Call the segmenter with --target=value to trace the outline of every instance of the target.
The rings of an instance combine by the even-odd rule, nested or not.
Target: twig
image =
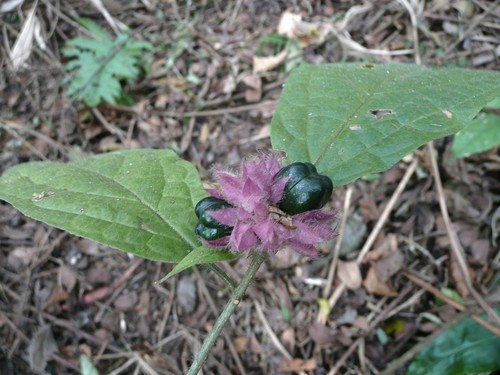
[[[338,236],[335,245],[333,255],[328,274],[325,288],[323,291],[323,298],[328,297],[330,293],[338,261],[340,250],[344,236],[345,228],[347,223],[347,219],[349,215],[349,211],[353,190],[353,186],[349,184],[345,197],[344,201],[343,214],[339,228]]]
[[[460,311],[465,311],[467,308],[444,294],[434,287],[423,280],[414,275],[409,273],[405,273],[404,276],[406,277],[416,284],[420,286],[437,297],[441,299],[451,306]],[[486,321],[479,316],[475,314],[469,316],[482,326],[490,331],[495,335],[500,336],[500,329],[496,327],[490,323]]]
[[[118,375],[131,366],[135,363],[136,363],[137,359],[136,357],[132,357],[129,359],[123,364],[117,368],[112,371],[107,374],[109,375]]]
[[[329,371],[328,375],[335,375],[345,362],[365,338],[377,327],[379,323],[386,319],[391,310],[396,307],[399,302],[412,290],[412,285],[407,285],[392,302],[388,304],[384,309],[374,320],[370,325],[368,329],[361,337],[356,340],[342,356],[337,362],[333,368]]]
[[[146,375],[158,375],[158,372],[153,369],[150,364],[145,361],[138,353],[134,352],[133,355],[136,357],[137,361],[138,364],[143,371]]]
[[[457,47],[457,45],[461,43],[478,24],[499,5],[499,1],[493,1],[492,5],[488,8],[480,15],[476,17],[469,23],[468,23],[467,27],[464,31],[455,42],[450,45],[445,51],[442,56],[446,56]]]
[[[41,133],[31,129],[21,124],[18,124],[12,121],[4,120],[0,120],[0,128],[4,128],[8,131],[10,130],[22,132],[25,132],[43,141],[51,146],[55,149],[59,151],[62,155],[67,156],[69,153],[79,158],[83,157],[83,155],[76,152],[70,148],[65,147],[59,143],[53,140],[49,137]]]
[[[410,165],[386,206],[374,228],[369,236],[356,260],[358,265],[362,263],[365,256],[373,244],[394,206],[397,200],[403,191],[418,163],[418,159],[415,159]],[[346,286],[342,281],[329,298],[328,302],[331,310],[338,300],[342,295],[346,289]]]
[[[169,117],[192,117],[215,116],[236,113],[244,112],[248,111],[255,110],[265,107],[275,107],[279,101],[276,100],[271,100],[267,101],[258,103],[231,108],[226,108],[210,110],[202,111],[180,112],[158,111],[152,111],[153,114],[161,115]]]
[[[414,50],[414,56],[416,64],[421,64],[421,58],[419,48],[418,25],[418,21],[414,6],[411,5],[408,0],[398,0],[406,9],[409,13],[412,26],[412,35]]]
[[[488,315],[491,321],[495,324],[500,327],[500,318],[496,312],[489,306],[480,294],[473,287],[467,264],[465,258],[465,252],[451,223],[447,208],[443,189],[434,149],[433,142],[429,142],[427,145],[429,149],[432,170],[438,195],[439,203],[443,219],[450,242],[451,248],[455,256],[467,288],[473,297]]]
[[[260,303],[255,299],[254,304],[257,314],[263,325],[266,332],[270,338],[272,343],[281,354],[285,358],[290,360],[293,358],[287,350],[280,341],[272,329],[263,312]]]
[[[86,340],[98,346],[103,344],[102,340],[101,340],[94,336],[76,327],[70,322],[62,319],[56,318],[50,314],[40,311],[36,308],[32,306],[29,306],[29,309],[36,314],[42,315],[44,319],[46,319],[50,321],[54,324],[58,326],[74,332],[82,337]],[[123,350],[114,345],[110,343],[106,343],[106,348],[114,352],[121,353]]]
[[[256,299],[254,302],[257,314],[263,325],[265,330],[269,336],[273,344],[278,350],[282,356],[289,360],[293,359],[293,357],[282,344],[272,329],[263,312],[259,302]],[[305,371],[300,371],[298,374],[305,375]]]
[[[409,180],[415,170],[419,160],[415,158],[408,168],[405,174],[401,180],[386,206],[383,211],[379,219],[358,256],[356,260],[359,265],[362,262],[366,254],[372,246],[385,223],[388,217],[399,197],[401,195]]]
[[[172,292],[176,290],[176,281],[175,283],[176,278],[171,278],[169,282],[170,284],[168,290],[160,284],[156,283],[153,284],[155,289],[161,294],[165,294],[166,300],[162,307],[162,313],[161,311],[162,316],[160,321],[157,327],[157,341],[161,340],[164,334],[168,318],[169,318],[175,296],[175,292]]]
[[[414,53],[414,49],[406,49],[400,50],[390,51],[375,49],[370,49],[365,47],[346,36],[340,32],[334,29],[332,29],[334,35],[339,41],[342,45],[353,50],[354,51],[366,54],[376,55],[383,56],[393,56],[406,55]]]
[[[32,341],[4,314],[4,313],[0,311],[0,316],[5,323],[14,331],[19,338],[27,344],[28,344]],[[64,366],[78,372],[81,370],[76,366],[62,357],[55,353],[51,354],[52,359]]]
[[[124,145],[126,140],[126,139],[124,135],[124,132],[113,124],[109,123],[99,110],[96,108],[92,108],[92,112],[106,129],[112,134],[117,135],[120,140]]]

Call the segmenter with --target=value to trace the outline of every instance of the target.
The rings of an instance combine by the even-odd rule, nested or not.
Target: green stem
[[[239,303],[253,277],[260,267],[261,265],[268,257],[267,253],[263,251],[259,251],[254,257],[241,281],[233,292],[223,311],[222,312],[215,323],[214,326],[206,338],[199,352],[187,373],[187,375],[197,375],[206,359],[209,353],[230,317]]]
[[[222,279],[231,292],[233,292],[235,288],[235,281],[220,268],[216,265],[212,263],[208,263],[207,265],[206,263],[206,267],[212,271],[218,276]]]

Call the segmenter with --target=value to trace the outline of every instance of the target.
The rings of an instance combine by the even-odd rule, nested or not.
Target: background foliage
[[[454,133],[464,128],[485,105],[498,95],[500,88],[500,77],[499,73],[448,68],[430,68],[409,64],[380,64],[352,64],[303,65],[292,74],[286,83],[280,103],[273,118],[271,129],[273,148],[286,150],[289,161],[310,161],[316,165],[319,172],[332,178],[336,187],[372,172],[378,172],[388,169],[404,156],[426,142]]]

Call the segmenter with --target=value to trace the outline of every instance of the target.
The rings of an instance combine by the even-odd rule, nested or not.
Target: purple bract
[[[314,258],[318,258],[318,251],[314,245],[336,237],[331,223],[337,214],[333,210],[329,212],[317,209],[290,216],[278,209],[277,205],[283,196],[287,178],[274,179],[282,168],[281,158],[274,154],[261,154],[257,157],[246,161],[242,164],[240,173],[236,174],[219,167],[214,168],[214,173],[219,185],[219,190],[210,189],[206,191],[212,196],[223,199],[232,204],[235,208],[226,208],[209,212],[212,217],[222,224],[234,227],[231,235],[212,241],[201,239],[205,245],[215,248],[228,248],[235,253],[254,248],[265,250],[272,255],[278,250],[287,246],[302,255]]]

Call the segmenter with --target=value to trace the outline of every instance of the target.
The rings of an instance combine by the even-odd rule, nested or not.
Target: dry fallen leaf
[[[88,271],[86,280],[92,285],[95,286],[100,284],[102,285],[106,285],[110,283],[112,278],[111,272],[106,268],[102,265],[98,265],[97,267],[93,268],[92,268]]]
[[[7,260],[7,265],[13,269],[17,271],[24,269],[31,264],[32,261],[35,260],[34,253],[35,255],[35,249],[28,247],[17,247],[12,251],[8,253]]]
[[[382,282],[377,278],[375,268],[376,270],[376,265],[372,265],[369,270],[367,274],[363,283],[364,286],[368,292],[390,297],[396,296],[397,294],[396,290],[392,285],[385,282]]]
[[[115,301],[114,304],[115,308],[120,311],[129,311],[133,309],[136,305],[138,301],[138,297],[137,293],[133,291],[119,296]]]
[[[357,310],[353,308],[349,307],[347,307],[344,313],[337,318],[335,320],[338,326],[339,325],[348,324],[352,324],[355,319],[356,319],[357,315]]]
[[[373,261],[363,283],[367,291],[385,296],[392,297],[397,295],[397,293],[389,278],[401,269],[404,263],[404,256],[399,251],[395,251],[386,256],[383,257],[376,261]]]
[[[390,280],[388,279],[398,272],[402,267],[404,263],[404,257],[402,253],[398,251],[395,251],[377,261],[375,271],[378,279],[384,282]]]
[[[295,331],[293,327],[290,327],[286,329],[280,334],[281,341],[285,347],[289,352],[293,352],[293,351],[295,347]]]
[[[0,6],[0,13],[4,13],[13,11],[15,8],[20,6],[25,1],[23,0],[5,0]]]
[[[137,312],[140,316],[144,316],[148,315],[150,306],[150,295],[149,291],[145,290],[144,290],[140,293],[139,300],[139,301],[135,308]]]
[[[292,39],[297,39],[303,48],[313,44],[321,44],[325,39],[333,30],[333,25],[325,22],[306,22],[302,20],[302,14],[296,14],[286,11],[281,16],[278,27],[278,33]]]
[[[32,370],[36,373],[43,373],[45,369],[48,360],[51,358],[52,354],[58,351],[58,348],[52,333],[50,325],[45,325],[40,327],[33,337],[29,345],[28,350],[28,357],[30,366]]]
[[[196,299],[196,286],[194,280],[191,276],[188,275],[181,278],[177,284],[176,296],[177,300],[183,312],[188,313],[192,312],[194,310]]]
[[[295,14],[287,11],[282,14],[279,22],[277,32],[282,35],[286,36],[290,38],[294,38],[294,31],[296,27],[296,24],[301,22],[302,18],[301,14]]]
[[[460,294],[464,299],[469,293],[468,289],[461,270],[455,254],[452,250],[450,258],[450,267],[451,275],[456,284],[456,289]],[[472,273],[470,269],[469,267],[469,273]]]
[[[298,373],[304,371],[313,371],[317,368],[316,361],[314,358],[306,360],[302,359],[290,359],[282,358],[280,365],[278,369],[279,372],[291,372]]]
[[[77,276],[77,274],[75,270],[70,267],[66,265],[62,265],[59,270],[59,275],[61,283],[64,287],[67,292],[71,292],[76,284]]]
[[[61,285],[56,285],[49,298],[45,304],[44,304],[42,309],[44,310],[53,305],[65,301],[69,298],[69,295],[67,291],[63,289]]]
[[[244,352],[248,344],[248,341],[246,337],[242,336],[238,337],[233,340],[233,344],[237,353],[241,353],[240,354]]]
[[[16,70],[22,67],[30,56],[32,51],[33,41],[35,30],[39,21],[35,14],[37,3],[35,3],[29,12],[12,50],[9,55],[13,69]]]
[[[265,57],[261,57],[253,56],[253,72],[254,74],[267,72],[272,70],[279,66],[286,58],[288,53],[285,49],[278,54],[273,56]]]
[[[253,333],[250,339],[250,349],[252,353],[256,354],[260,354],[264,352],[263,346],[261,344],[255,336]]]
[[[360,273],[359,267],[355,261],[348,262],[338,261],[338,276],[343,283],[344,283],[347,288],[352,290],[357,289],[361,286],[362,280],[361,271]]]
[[[477,239],[472,243],[471,248],[472,257],[474,261],[481,265],[487,265],[489,257],[490,251],[490,244],[488,240],[484,239]]]
[[[360,329],[365,332],[369,330],[369,324],[367,318],[363,316],[358,316],[353,322],[352,324]]]
[[[315,324],[309,328],[308,332],[310,337],[317,345],[322,346],[327,346],[335,342],[336,335],[334,331],[324,325],[320,324]]]
[[[256,74],[252,74],[243,78],[243,81],[247,87],[245,91],[245,100],[250,103],[257,102],[261,99],[262,95],[262,84],[260,76]]]

